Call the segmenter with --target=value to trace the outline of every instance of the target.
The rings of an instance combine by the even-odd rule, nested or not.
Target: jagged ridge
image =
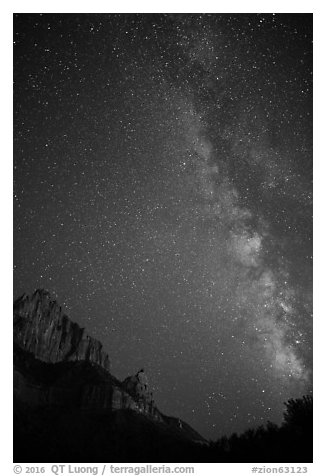
[[[39,289],[30,297],[25,294],[19,298],[14,303],[14,341],[21,347],[30,352],[37,358],[45,362],[53,363],[65,361],[78,361],[82,360],[94,362],[110,372],[110,362],[108,354],[103,350],[101,342],[89,336],[78,324],[71,321],[63,312],[61,306],[58,305],[56,301],[51,300],[50,294],[46,291]]]

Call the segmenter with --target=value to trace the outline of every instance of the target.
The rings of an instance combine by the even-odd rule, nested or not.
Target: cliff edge
[[[89,336],[78,324],[73,322],[63,313],[62,309],[46,290],[37,289],[32,296],[23,295],[14,302],[14,341],[18,346],[31,353],[38,359],[45,362],[52,363],[67,361],[88,361],[96,364],[110,372],[110,362],[108,354],[104,351],[101,342]]]

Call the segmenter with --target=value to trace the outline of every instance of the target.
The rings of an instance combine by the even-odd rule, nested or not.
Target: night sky
[[[182,418],[209,439],[272,421],[280,423],[286,400],[311,392],[312,344],[312,14],[14,14],[14,298],[42,287],[50,291],[70,317],[103,343],[112,360],[112,374],[122,379],[144,367],[160,411]]]

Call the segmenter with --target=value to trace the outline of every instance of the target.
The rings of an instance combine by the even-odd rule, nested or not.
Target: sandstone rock
[[[136,375],[127,377],[123,382],[124,386],[130,394],[135,396],[138,399],[150,400],[151,396],[148,385],[148,379],[142,368]]]
[[[150,390],[147,377],[143,369],[141,369],[136,375],[127,377],[122,384],[129,394],[134,398],[138,405],[139,409],[143,412],[148,414],[152,416],[153,418],[161,420],[161,414],[155,405],[152,392]]]
[[[103,351],[101,342],[87,335],[84,329],[77,324],[69,320],[55,300],[52,301],[49,293],[43,290],[38,290],[30,297],[25,294],[15,301],[14,306],[14,341],[22,348],[34,354],[35,357],[43,361],[53,363],[64,361],[77,361],[84,360],[95,363],[109,371],[110,369],[110,363],[108,354]]]
[[[52,300],[50,294],[43,290],[36,290],[32,296],[24,295],[14,302],[14,396],[17,401],[35,407],[71,409],[95,413],[108,413],[129,410],[144,416],[159,425],[172,430],[175,434],[180,433],[186,438],[194,440],[200,439],[196,432],[179,419],[163,415],[155,405],[146,374],[143,369],[121,382],[110,374],[110,365],[108,353],[104,352],[101,343],[88,335],[77,323],[70,321],[56,301]]]

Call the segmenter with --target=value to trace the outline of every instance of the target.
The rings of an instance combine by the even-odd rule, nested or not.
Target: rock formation
[[[141,369],[136,375],[127,377],[122,383],[123,386],[127,391],[133,397],[141,411],[149,414],[153,417],[157,419],[161,419],[162,417],[160,413],[157,409],[154,403],[153,396],[152,392],[150,390],[147,377],[143,369]]]
[[[65,361],[79,361],[83,360],[95,363],[109,371],[110,369],[110,363],[108,354],[103,351],[102,344],[97,340],[87,335],[84,329],[77,324],[70,321],[56,301],[51,300],[50,294],[43,290],[38,290],[30,297],[25,294],[16,300],[14,304],[14,341],[22,348],[30,352],[37,358],[45,362],[53,363]]]
[[[47,408],[50,412],[70,409],[74,411],[110,414],[128,411],[135,412],[139,418],[145,418],[165,431],[173,432],[180,438],[193,441],[205,441],[196,432],[180,425],[179,419],[166,416],[161,413],[154,403],[147,379],[143,369],[121,382],[110,373],[110,363],[108,354],[104,351],[101,343],[87,334],[78,324],[70,321],[56,301],[52,300],[49,293],[43,290],[38,290],[30,297],[25,294],[14,302],[14,396],[16,401],[32,408]]]
[[[109,356],[103,351],[101,342],[87,335],[84,329],[72,321],[63,313],[61,308],[47,291],[38,289],[29,297],[26,293],[14,302],[14,342],[15,346],[14,359],[15,364],[14,373],[14,393],[20,400],[36,405],[73,406],[85,409],[109,409],[113,410],[130,409],[147,415],[157,420],[162,420],[161,414],[154,404],[152,394],[149,390],[147,378],[142,370],[135,375],[127,378],[122,383],[110,374],[110,367]],[[58,364],[49,368],[46,364]],[[34,377],[32,383],[30,377],[31,373]],[[77,364],[71,366],[72,361]]]

